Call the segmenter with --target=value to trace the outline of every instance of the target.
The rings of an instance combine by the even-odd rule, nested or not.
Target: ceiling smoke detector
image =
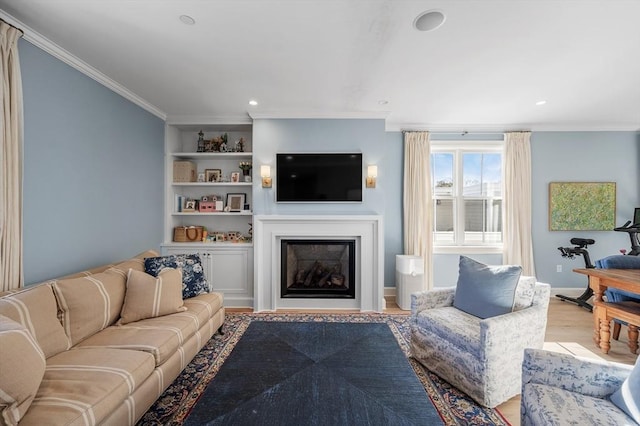
[[[412,25],[419,31],[425,32],[432,31],[440,27],[444,23],[446,18],[443,12],[439,10],[429,10],[424,12],[417,16]]]

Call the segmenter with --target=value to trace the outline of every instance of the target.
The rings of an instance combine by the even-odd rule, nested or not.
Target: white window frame
[[[471,244],[459,243],[464,240],[464,214],[460,214],[464,208],[463,185],[463,167],[462,160],[463,154],[472,153],[500,153],[502,160],[502,200],[504,200],[504,141],[474,141],[443,140],[439,141],[430,141],[430,154],[439,153],[454,153],[454,171],[455,176],[452,196],[454,213],[454,243],[446,244],[433,242],[433,254],[497,254],[502,253],[503,243]],[[435,194],[432,194],[432,203],[435,203]]]

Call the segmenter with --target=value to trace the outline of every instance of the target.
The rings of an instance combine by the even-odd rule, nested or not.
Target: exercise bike
[[[636,223],[632,224],[631,221],[627,221],[625,224],[620,227],[614,228],[614,231],[622,232],[626,232],[629,234],[631,246],[631,251],[627,253],[627,255],[636,256],[640,255],[640,241],[638,235],[640,232],[640,223]]]
[[[591,245],[595,244],[595,240],[591,239],[577,238],[572,238],[569,242],[575,246],[573,247],[558,247],[558,249],[561,253],[562,257],[566,257],[572,259],[576,256],[583,256],[586,268],[595,268],[591,261],[587,247]],[[576,304],[592,312],[593,306],[586,302],[593,296],[593,291],[588,284],[586,290],[579,296],[575,298],[558,294],[557,297],[564,301],[568,301]]]

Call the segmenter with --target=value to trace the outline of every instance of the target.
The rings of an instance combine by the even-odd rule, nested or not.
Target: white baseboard
[[[384,297],[387,298],[394,299],[395,301],[396,295],[396,287],[384,287]]]
[[[577,297],[583,294],[586,288],[578,288],[574,287],[568,288],[563,288],[551,287],[551,296],[554,297],[559,294],[564,295],[571,297]],[[395,299],[397,290],[396,287],[384,287],[384,297],[386,298]]]

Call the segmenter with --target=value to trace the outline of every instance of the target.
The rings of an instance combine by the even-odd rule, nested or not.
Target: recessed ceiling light
[[[539,100],[541,101],[537,101],[535,104],[538,106],[545,105],[547,101],[545,100]]]
[[[382,99],[383,100],[379,100],[378,103],[380,105],[386,105],[390,102],[388,100]]]
[[[195,19],[190,16],[186,15],[181,15],[179,18],[181,22],[185,24],[186,25],[194,25],[195,23]]]
[[[248,101],[249,105],[253,106],[257,106],[258,104],[258,102],[256,100],[252,99]]]
[[[444,23],[446,18],[443,12],[439,10],[429,10],[424,12],[417,16],[412,25],[419,31],[425,32],[432,31],[440,27]]]

